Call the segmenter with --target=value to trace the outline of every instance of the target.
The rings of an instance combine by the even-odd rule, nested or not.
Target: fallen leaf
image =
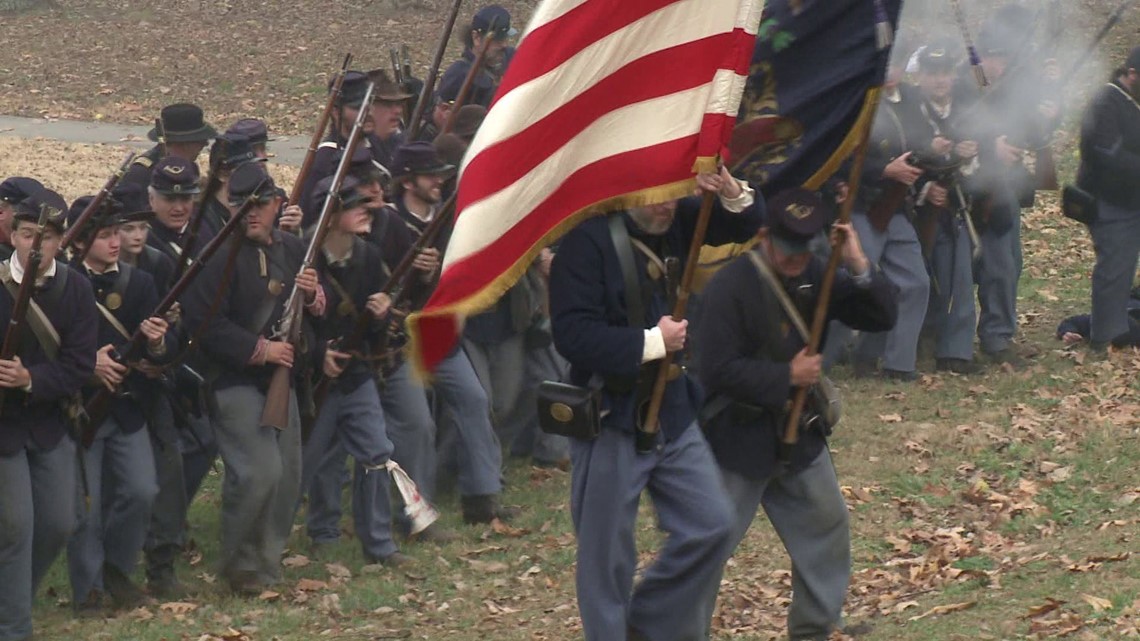
[[[513,538],[518,538],[526,535],[531,532],[527,529],[513,527],[496,518],[492,520],[491,525],[492,530],[497,534]]]
[[[314,579],[302,578],[296,584],[295,588],[300,591],[316,591],[328,589],[329,585],[324,581],[316,580]]]
[[[270,590],[265,590],[258,596],[258,600],[269,602],[277,600],[281,597],[280,593]]]
[[[1054,599],[1050,597],[1046,597],[1046,603],[1029,608],[1027,615],[1023,618],[1027,619],[1041,616],[1055,610],[1066,603],[1065,601]]]
[[[908,621],[916,621],[931,616],[941,615],[970,609],[976,605],[977,601],[968,601],[959,603],[936,606],[922,614],[909,618]]]
[[[1101,612],[1112,608],[1113,604],[1110,600],[1082,593],[1081,596],[1082,600],[1089,604],[1093,608],[1094,612]]]
[[[184,602],[167,602],[159,605],[159,609],[162,611],[174,614],[187,614],[196,610],[200,607],[199,604]]]
[[[303,555],[296,555],[290,556],[282,560],[282,566],[289,568],[299,568],[308,566],[310,563],[310,559]]]
[[[895,413],[889,414],[882,414],[878,415],[879,420],[885,423],[891,424],[892,423],[899,423],[903,421],[903,417],[899,414]]]

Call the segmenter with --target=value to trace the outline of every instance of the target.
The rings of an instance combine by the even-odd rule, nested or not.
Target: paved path
[[[126,145],[146,150],[154,144],[145,137],[150,128],[145,127],[94,122],[59,120],[48,121],[44,119],[7,116],[0,116],[0,136],[30,138],[39,137],[73,143]],[[270,151],[276,156],[272,161],[288,165],[299,166],[303,160],[308,143],[308,138],[299,136],[281,136],[270,143]]]

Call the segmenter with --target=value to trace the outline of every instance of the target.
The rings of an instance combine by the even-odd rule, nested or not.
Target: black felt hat
[[[99,210],[84,224],[87,229],[80,234],[81,237],[88,235],[91,231],[129,222],[152,219],[155,213],[149,211],[130,211],[127,204],[113,197],[104,198]],[[67,224],[69,229],[73,226],[95,197],[89,195],[80,197],[73,202],[67,214]]]
[[[217,137],[217,131],[205,121],[202,109],[196,105],[189,103],[176,103],[162,108],[160,115],[164,130],[165,142],[205,142]],[[153,141],[158,141],[157,130],[153,128],[148,133],[148,138]]]

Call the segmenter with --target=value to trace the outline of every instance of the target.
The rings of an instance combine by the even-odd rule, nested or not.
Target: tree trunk
[[[13,12],[28,9],[40,4],[40,0],[0,0],[0,13],[9,12]]]

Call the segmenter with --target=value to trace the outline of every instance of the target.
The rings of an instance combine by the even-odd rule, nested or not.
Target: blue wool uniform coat
[[[705,425],[707,440],[721,467],[751,479],[765,479],[775,473],[781,435],[786,423],[785,408],[793,393],[790,376],[790,361],[806,344],[788,319],[775,293],[762,280],[748,256],[740,256],[716,274],[704,290],[702,321],[698,329],[700,378],[711,399],[717,395],[726,395],[733,401],[761,409],[758,413],[740,414],[731,406]],[[871,332],[888,331],[894,326],[898,313],[894,286],[875,268],[869,285],[861,287],[842,269],[837,275],[828,309],[828,321],[837,320],[854,329]],[[785,282],[785,288],[807,323],[811,322],[825,268],[822,259],[814,258],[803,275]],[[792,468],[805,466],[816,458],[825,444],[824,435],[813,429],[802,434],[792,456]]]
[[[70,268],[57,261],[57,275],[33,296],[61,337],[60,349],[56,360],[50,362],[29,328],[16,353],[31,374],[32,390],[30,394],[17,390],[6,390],[3,413],[0,417],[0,455],[7,456],[20,451],[30,442],[45,450],[55,448],[69,428],[60,404],[78,391],[94,372],[98,325],[97,313],[90,283],[73,270],[61,279],[62,272]],[[7,328],[14,301],[6,287],[0,287],[0,324]],[[62,290],[57,296],[51,290],[62,286]]]
[[[98,302],[104,305],[129,333],[133,334],[139,326],[157,307],[159,300],[153,279],[146,271],[120,263],[119,272],[92,274],[79,264],[73,268],[88,278]],[[156,393],[160,391],[156,381],[147,378],[136,370],[132,370],[126,381],[127,389],[135,396],[131,398],[116,398],[111,404],[110,416],[114,418],[121,431],[129,434],[141,429],[146,422],[139,401],[140,395]],[[110,344],[122,351],[128,340],[99,312],[98,319],[98,348]],[[121,295],[121,303],[117,309],[111,309],[107,302],[108,295],[114,291],[116,282],[129,272],[126,289]],[[161,363],[172,357],[177,346],[175,340],[169,340],[164,360],[146,356],[153,362]],[[88,399],[104,386],[100,382],[86,386],[84,397]]]
[[[553,336],[558,352],[571,363],[571,383],[586,386],[594,377],[636,380],[640,372],[644,343],[644,330],[654,327],[662,316],[670,313],[663,292],[654,286],[646,271],[647,259],[639,252],[633,251],[643,292],[654,291],[651,304],[646,307],[646,319],[637,327],[630,327],[627,316],[624,281],[606,217],[598,217],[586,221],[566,235],[552,264],[550,283],[550,301]],[[660,249],[658,256],[678,256],[683,263],[694,231],[700,200],[691,198],[679,201],[673,225],[664,235],[653,237],[643,234],[624,213],[630,235]],[[666,439],[673,439],[694,421],[701,395],[697,386],[685,375],[668,383],[661,412],[662,431]],[[747,241],[755,234],[762,221],[762,205],[756,204],[740,213],[726,212],[718,202],[713,211],[705,242],[712,245]],[[602,396],[604,416],[601,427],[633,433],[635,427],[635,394],[604,390]]]

